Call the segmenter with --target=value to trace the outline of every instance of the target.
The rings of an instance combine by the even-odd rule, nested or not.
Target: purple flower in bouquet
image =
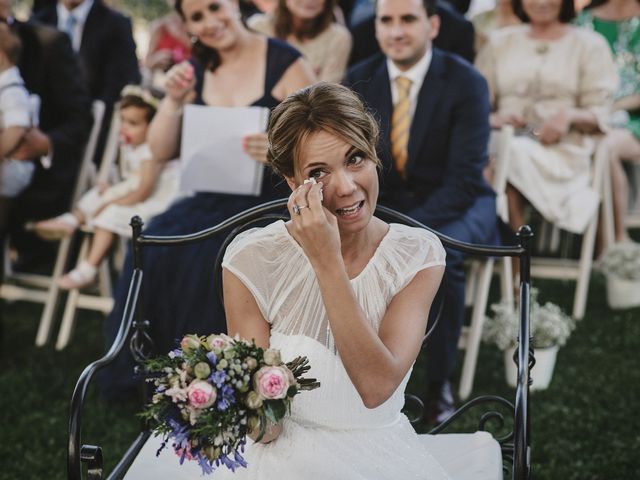
[[[220,388],[223,386],[226,379],[226,373],[223,371],[217,371],[210,375],[210,381],[215,384],[216,388]]]
[[[198,458],[198,462],[200,466],[202,469],[204,475],[207,475],[213,473],[214,469],[213,468],[210,464],[208,460],[205,456],[199,455]]]
[[[217,365],[218,359],[215,353],[211,351],[206,353],[206,356],[209,361],[214,368]]]
[[[235,391],[233,387],[227,385],[223,385],[220,390],[220,394],[216,408],[220,411],[224,411],[228,409],[231,405],[235,403]]]
[[[174,444],[181,448],[185,448],[188,442],[188,436],[189,434],[187,426],[181,424],[172,418],[168,418],[167,422],[172,430],[172,436],[174,440]]]

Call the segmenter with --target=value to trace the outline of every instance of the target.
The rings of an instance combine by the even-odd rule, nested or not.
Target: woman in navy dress
[[[151,126],[148,140],[155,157],[168,160],[177,156],[179,149],[183,106],[189,103],[224,107],[257,106],[273,108],[289,94],[314,82],[313,72],[298,51],[281,41],[264,37],[247,29],[242,21],[237,0],[178,0],[174,6],[184,20],[189,33],[195,41],[193,47],[194,60],[176,65],[168,74],[165,97]],[[223,237],[197,244],[173,248],[156,247],[146,250],[143,260],[145,271],[142,299],[142,317],[151,323],[150,333],[157,353],[167,352],[175,346],[176,339],[187,333],[205,334],[225,331],[225,317],[213,282],[215,258]],[[176,235],[192,233],[214,225],[243,210],[266,201],[287,196],[287,185],[265,169],[260,197],[200,192],[176,202],[164,213],[154,218],[143,231],[150,235]],[[101,378],[102,391],[110,397],[134,386],[133,361],[129,352],[125,351],[114,365]],[[115,306],[106,323],[107,344],[113,341],[120,324],[132,271],[131,255],[129,251],[115,294]],[[256,161],[266,163],[266,133],[258,133],[244,138],[244,150]]]

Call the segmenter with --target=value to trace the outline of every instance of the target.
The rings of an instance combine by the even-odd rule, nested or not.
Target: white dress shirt
[[[406,71],[401,71],[391,60],[387,58],[387,66],[389,77],[393,105],[397,104],[398,98],[397,86],[395,81],[397,77],[402,76],[410,79],[412,83],[409,91],[410,109],[410,117],[412,121],[417,106],[418,96],[432,59],[432,50],[430,47],[424,55],[416,64]]]
[[[74,51],[79,51],[81,45],[84,28],[88,15],[95,0],[86,0],[71,11],[67,10],[63,4],[59,2],[57,4],[57,28],[63,32],[67,32],[67,24],[69,16],[73,16],[76,22],[73,34],[71,37],[71,41]]]

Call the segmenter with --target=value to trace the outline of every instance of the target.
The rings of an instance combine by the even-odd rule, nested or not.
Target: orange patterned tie
[[[410,105],[409,92],[411,87],[412,81],[405,77],[400,76],[395,79],[398,96],[398,100],[394,107],[391,125],[391,153],[396,167],[399,173],[404,177],[405,173],[404,169],[407,161],[410,124]]]

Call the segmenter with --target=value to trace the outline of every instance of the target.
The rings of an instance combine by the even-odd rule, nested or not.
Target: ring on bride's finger
[[[299,206],[295,204],[294,205],[292,210],[296,215],[300,215],[300,211],[305,208],[307,208],[310,206],[306,205]]]

